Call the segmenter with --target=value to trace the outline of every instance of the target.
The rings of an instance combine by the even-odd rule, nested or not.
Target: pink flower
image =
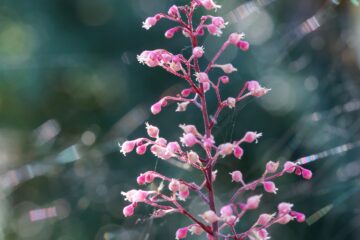
[[[134,204],[131,204],[123,208],[123,214],[125,217],[129,217],[133,215],[134,213],[134,208],[135,210]]]
[[[191,151],[187,153],[187,158],[189,163],[192,164],[197,164],[200,160],[198,154],[193,151]]]
[[[252,80],[254,81],[248,81],[248,90],[251,94],[251,95],[256,97],[260,97],[264,95],[272,89],[270,89],[264,88],[260,86],[260,84],[256,81]]]
[[[224,84],[228,84],[229,82],[229,77],[225,75],[220,77],[219,76],[219,80]]]
[[[266,172],[269,173],[275,173],[277,170],[279,166],[279,162],[277,162],[269,161],[266,165]]]
[[[243,183],[243,176],[241,172],[242,171],[236,170],[238,171],[234,171],[231,173],[230,174],[232,178],[232,181],[235,182],[239,182]]]
[[[189,189],[187,188],[183,190],[180,190],[178,196],[180,200],[185,201],[188,197],[190,194]]]
[[[241,41],[243,40],[239,41],[237,44],[237,48],[238,47],[243,51],[247,51],[249,49],[250,45],[247,41]]]
[[[141,145],[136,148],[136,152],[138,155],[142,155],[145,154],[145,153],[147,149],[147,144],[143,144]]]
[[[156,25],[157,21],[158,21],[156,17],[149,17],[143,22],[143,26],[142,27],[146,29],[147,30],[148,30],[152,27]]]
[[[233,146],[234,148],[233,144],[229,143],[223,143],[225,144],[221,144],[218,148],[220,149],[218,150],[220,155],[223,157],[227,156],[228,155],[232,154],[233,150]]]
[[[229,42],[234,45],[236,45],[243,39],[245,35],[242,32],[241,34],[237,33],[233,33],[229,35]]]
[[[221,6],[216,4],[215,3],[213,0],[199,0],[201,4],[205,9],[210,10],[214,9],[216,10],[217,8],[221,8]]]
[[[288,161],[286,163],[285,161],[284,167],[284,171],[289,172],[287,173],[292,173],[294,172],[296,168],[296,164],[292,162]]]
[[[250,131],[246,133],[243,139],[244,142],[251,143],[255,141],[256,144],[258,140],[256,140],[262,136],[262,133],[259,133]]]
[[[276,194],[278,189],[277,187],[276,189],[276,186],[274,182],[270,181],[265,181],[264,183],[263,181],[263,186],[265,191],[267,192]]]
[[[168,152],[173,154],[180,153],[181,153],[181,149],[179,143],[175,141],[173,142],[168,143],[166,148]]]
[[[282,224],[286,224],[293,220],[293,217],[288,214],[283,215],[285,216],[280,217],[277,221],[277,223]]]
[[[247,199],[246,208],[249,209],[254,210],[252,209],[257,209],[260,203],[260,202],[262,195],[255,195]]]
[[[216,67],[221,69],[224,73],[229,74],[237,71],[237,69],[231,64],[225,64],[221,65],[216,64],[212,65],[212,67]]]
[[[168,15],[175,18],[179,18],[180,16],[180,14],[177,6],[176,5],[172,5],[169,9],[168,11]]]
[[[193,93],[193,90],[190,88],[188,88],[183,90],[182,89],[181,94],[182,96],[187,97],[192,93]]]
[[[258,219],[256,223],[256,225],[260,225],[264,226],[266,225],[273,219],[274,215],[275,214],[261,214]]]
[[[220,220],[220,219],[216,214],[214,211],[210,210],[206,211],[203,214],[199,215],[203,220],[209,224],[211,224]]]
[[[197,58],[201,58],[204,54],[204,48],[202,47],[195,47],[193,50],[193,56]]]
[[[301,172],[302,170],[302,175],[304,179],[309,180],[312,178],[312,172],[310,170],[303,168],[302,168]]]
[[[146,124],[146,128],[147,132],[148,135],[153,138],[157,138],[159,134],[159,128],[156,127],[152,125],[151,126],[148,122],[144,123]]]
[[[134,150],[136,143],[136,141],[132,140],[134,141],[126,141],[121,145],[121,149],[120,151],[125,157],[126,155],[126,153],[132,152]]]
[[[176,179],[172,179],[169,184],[169,186],[168,186],[170,191],[175,192],[179,191],[180,187],[180,182],[177,180]]]
[[[177,109],[174,111],[178,112],[182,112],[186,111],[187,107],[190,103],[190,101],[186,101],[188,102],[177,103]]]
[[[290,212],[293,206],[293,204],[284,202],[283,202],[279,204],[278,207],[279,214],[286,214]]]
[[[194,136],[199,135],[199,133],[195,126],[194,125],[190,125],[180,124],[179,126],[184,132],[184,133],[188,134],[190,133],[194,135]]]
[[[141,175],[137,177],[137,183],[140,185],[144,185],[146,183],[145,179],[145,175],[143,174],[141,174]]]
[[[241,159],[243,155],[244,151],[240,146],[235,146],[233,150],[233,153],[236,158]]]
[[[220,210],[221,218],[230,217],[233,213],[233,211],[231,205],[225,205],[227,206],[223,206]]]
[[[214,24],[209,24],[208,26],[207,24],[207,29],[210,34],[217,36],[221,36],[222,32],[221,28],[217,26]]]
[[[179,239],[183,239],[187,237],[188,229],[188,227],[183,227],[185,228],[179,228],[176,232],[176,238],[177,240]]]
[[[162,105],[161,102],[157,102],[151,106],[151,110],[152,114],[156,115],[157,114],[161,112]]]
[[[209,82],[210,81],[207,73],[203,72],[200,72],[195,74],[196,78],[197,81],[201,83]]]
[[[175,33],[179,31],[181,28],[179,27],[176,27],[169,29],[164,33],[166,34],[164,34],[167,39],[170,39],[174,37]]]
[[[296,221],[300,223],[305,221],[306,217],[303,213],[292,211],[291,210],[290,215],[293,217],[295,217]]]
[[[230,109],[235,108],[236,104],[236,99],[232,97],[228,97],[226,101],[227,104]]]
[[[193,224],[189,229],[189,231],[192,233],[190,234],[200,235],[205,231],[197,224]]]
[[[188,134],[183,134],[183,137],[180,138],[180,141],[186,146],[191,147],[195,145],[198,141],[195,136],[191,133],[186,133]]]

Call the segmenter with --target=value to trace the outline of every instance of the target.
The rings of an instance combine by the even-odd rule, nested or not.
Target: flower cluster
[[[161,137],[159,128],[146,122],[147,136],[123,142],[120,146],[120,151],[125,155],[134,151],[140,156],[149,151],[157,158],[164,160],[174,159],[195,169],[202,172],[203,178],[197,183],[165,176],[158,172],[150,171],[140,174],[137,178],[138,185],[145,186],[150,183],[160,186],[155,190],[132,190],[122,193],[127,201],[131,203],[122,209],[124,216],[129,217],[133,215],[139,203],[150,205],[154,208],[153,217],[157,218],[176,213],[186,216],[192,222],[188,226],[184,226],[178,229],[175,234],[175,239],[185,239],[189,233],[197,235],[206,234],[207,238],[212,240],[223,239],[248,239],[265,240],[270,238],[267,229],[274,224],[286,224],[293,220],[300,222],[305,221],[305,215],[292,209],[294,204],[283,202],[277,205],[277,212],[260,214],[257,220],[251,227],[240,232],[236,231],[238,224],[246,213],[258,209],[262,196],[250,193],[258,187],[262,187],[266,193],[276,194],[279,190],[276,186],[275,179],[288,173],[293,173],[302,177],[307,180],[312,178],[312,172],[292,162],[285,162],[281,167],[279,162],[268,161],[260,178],[246,182],[240,169],[231,172],[229,177],[233,183],[238,185],[236,190],[224,206],[215,206],[215,191],[213,183],[216,179],[217,172],[215,164],[223,158],[230,156],[241,159],[245,153],[243,145],[257,143],[262,134],[255,131],[247,131],[242,138],[232,142],[216,143],[212,130],[217,123],[217,119],[224,108],[234,109],[238,103],[249,97],[261,97],[271,91],[254,80],[245,82],[242,88],[236,96],[222,97],[219,87],[230,83],[230,75],[238,70],[230,63],[218,63],[218,58],[225,49],[232,46],[244,51],[250,49],[243,33],[231,33],[227,39],[205,69],[199,69],[199,59],[203,57],[205,51],[204,47],[198,45],[199,37],[207,32],[212,35],[221,36],[227,24],[221,16],[206,15],[201,17],[197,26],[193,22],[194,11],[198,8],[203,8],[207,10],[216,10],[222,7],[211,0],[191,0],[189,5],[181,6],[171,6],[167,13],[159,13],[146,19],[143,24],[144,29],[149,29],[154,26],[162,19],[170,20],[177,25],[165,31],[165,38],[172,39],[176,33],[180,32],[191,41],[192,51],[187,57],[182,54],[175,54],[163,49],[147,50],[138,55],[138,61],[150,67],[160,67],[186,82],[189,85],[174,96],[165,96],[151,106],[151,111],[154,115],[159,114],[169,101],[177,102],[176,112],[185,112],[190,105],[200,109],[204,122],[204,132],[199,131],[196,126],[189,124],[181,124],[182,135],[178,139],[170,140]],[[192,193],[196,195],[209,207],[205,212],[193,213],[187,210],[184,203]],[[214,91],[217,99],[217,107],[210,116],[206,96],[207,91]],[[211,79],[210,72],[215,69],[219,69],[224,73],[217,80]],[[202,150],[196,152],[194,147]],[[243,195],[248,191],[251,195]]]

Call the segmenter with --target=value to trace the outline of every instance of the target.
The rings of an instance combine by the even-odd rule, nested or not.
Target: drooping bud
[[[227,206],[223,206],[220,210],[221,218],[230,217],[233,213],[233,211],[231,205],[225,205]]]
[[[147,30],[148,30],[152,27],[156,25],[157,21],[158,21],[156,17],[149,17],[143,22],[143,26],[142,27]]]
[[[180,14],[177,6],[176,5],[172,5],[169,9],[168,11],[168,15],[175,18],[179,18],[180,16]]]
[[[228,155],[232,154],[234,146],[232,145],[234,144],[228,143],[223,143],[225,144],[221,144],[219,147],[219,151],[218,149],[220,155],[223,157],[227,156]]]
[[[123,214],[125,217],[129,217],[133,215],[134,213],[134,208],[135,210],[134,204],[130,204],[130,205],[124,207],[123,210]]]
[[[200,235],[205,231],[197,224],[192,225],[189,229],[189,231],[192,233],[190,234]]]
[[[229,77],[225,75],[220,77],[219,76],[219,80],[224,84],[228,84],[229,82]]]
[[[170,182],[168,187],[170,191],[175,192],[179,191],[180,187],[180,182],[178,180],[174,179],[173,178]]]
[[[187,133],[185,134],[184,132],[183,137],[180,138],[180,140],[183,144],[184,145],[190,147],[194,146],[198,141],[195,136],[191,133]]]
[[[134,150],[136,143],[136,141],[132,140],[134,141],[125,141],[121,146],[120,152],[121,152],[125,157],[126,153],[132,152]]]
[[[221,69],[224,73],[229,74],[237,71],[237,70],[233,65],[229,63],[230,64],[226,64],[220,65],[216,64],[212,65],[212,67],[216,67]]]
[[[201,83],[209,82],[210,81],[207,73],[203,72],[200,72],[195,74],[196,78],[197,81]]]
[[[311,170],[310,170],[303,168],[300,170],[302,171],[302,175],[304,179],[309,180],[312,178],[312,174]]]
[[[237,44],[237,47],[241,49],[243,51],[248,51],[248,50],[250,46],[250,44],[246,41],[241,40],[241,42],[240,40]]]
[[[144,124],[146,124],[146,128],[147,132],[148,135],[153,138],[157,138],[159,135],[159,128],[155,126],[151,125],[147,122]]]
[[[236,45],[243,39],[245,35],[242,33],[238,34],[240,33],[233,33],[229,35],[229,40],[231,44]]]
[[[261,214],[258,219],[256,223],[256,225],[260,225],[265,226],[273,219],[274,215],[275,214]]]
[[[278,207],[279,214],[286,214],[290,212],[293,206],[293,204],[284,202],[283,202],[279,204]]]
[[[157,114],[161,112],[162,105],[161,102],[157,102],[151,106],[151,110],[152,114],[156,115]]]
[[[221,6],[216,4],[215,3],[213,0],[199,0],[201,4],[205,9],[209,10],[221,8]]]
[[[292,162],[288,161],[286,162],[285,162],[284,166],[284,170],[288,173],[292,173],[294,172],[296,168],[296,164]]]

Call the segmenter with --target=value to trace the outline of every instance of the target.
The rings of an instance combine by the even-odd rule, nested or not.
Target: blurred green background
[[[187,220],[175,215],[163,219],[149,220],[151,209],[144,206],[138,208],[135,217],[124,219],[121,215],[125,203],[119,193],[136,187],[136,176],[151,168],[164,174],[194,180],[199,174],[191,170],[179,168],[148,155],[140,158],[131,153],[126,159],[119,153],[118,144],[125,139],[143,136],[145,120],[159,126],[163,136],[176,140],[181,132],[177,126],[181,123],[201,124],[201,115],[192,107],[185,113],[174,113],[175,106],[171,105],[156,117],[150,116],[148,107],[163,95],[177,94],[186,84],[160,69],[149,69],[137,63],[135,56],[145,49],[165,48],[173,52],[189,53],[189,41],[180,35],[174,40],[164,39],[163,34],[172,24],[164,21],[149,31],[142,30],[141,23],[146,17],[168,9],[174,2],[181,5],[185,1],[154,0],[1,0],[0,5],[0,239],[72,240],[103,239],[107,240],[162,239],[173,239],[176,228],[188,224]],[[226,51],[218,62],[231,62],[240,70],[231,76],[231,83],[224,88],[224,95],[236,94],[246,80],[257,79],[266,86],[273,89],[266,97],[245,102],[234,111],[224,111],[215,133],[217,142],[230,141],[239,138],[248,130],[263,132],[264,136],[257,145],[247,145],[245,157],[240,161],[228,157],[218,164],[217,203],[224,203],[237,186],[230,183],[229,172],[240,168],[248,181],[260,175],[266,160],[294,160],[348,143],[336,154],[307,165],[314,173],[314,179],[309,182],[289,175],[277,181],[280,192],[275,196],[266,193],[261,211],[273,212],[278,201],[289,201],[295,203],[296,209],[310,216],[315,213],[315,220],[309,224],[292,223],[286,226],[275,226],[271,229],[272,239],[360,239],[360,202],[359,185],[360,167],[358,147],[360,122],[359,114],[360,106],[360,11],[356,1],[342,1],[306,0],[300,1],[268,0],[247,1],[241,0],[218,0],[224,7],[215,14],[224,15],[229,24],[222,38],[206,37],[201,39],[206,51],[202,66],[213,56],[226,36],[233,31],[244,32],[252,45],[250,51],[244,53],[233,48]],[[189,209],[197,211],[203,208],[195,195],[188,202]],[[244,229],[252,222],[258,213],[250,214],[238,228]],[[215,105],[215,97],[209,94],[210,107]]]

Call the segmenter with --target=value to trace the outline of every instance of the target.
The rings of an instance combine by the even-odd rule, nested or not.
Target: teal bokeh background
[[[156,0],[117,1],[113,0],[2,0],[0,4],[0,239],[73,240],[102,239],[110,240],[145,239],[172,239],[176,228],[190,223],[176,215],[164,219],[148,220],[151,209],[144,206],[139,208],[135,217],[123,219],[122,208],[126,204],[119,193],[136,187],[136,175],[150,169],[155,169],[164,174],[195,180],[198,173],[177,167],[148,155],[140,158],[131,153],[126,159],[118,152],[118,142],[143,135],[145,120],[160,127],[162,135],[171,139],[177,139],[182,132],[177,126],[181,123],[201,124],[201,115],[192,107],[185,113],[174,113],[175,106],[171,105],[156,117],[150,115],[149,106],[163,95],[176,93],[187,84],[159,69],[150,69],[137,63],[135,56],[145,49],[163,48],[188,55],[189,47],[188,40],[179,35],[173,40],[164,39],[163,34],[172,24],[163,21],[149,31],[142,30],[141,23],[146,17],[169,8],[175,1]],[[235,49],[228,49],[218,61],[226,63],[230,61],[240,70],[231,76],[231,84],[223,89],[225,94],[236,94],[246,80],[257,79],[273,91],[266,97],[245,102],[234,111],[224,111],[215,132],[217,142],[229,141],[239,138],[248,130],[263,132],[264,136],[257,145],[247,145],[245,158],[240,161],[230,158],[223,159],[218,166],[218,204],[224,203],[236,186],[230,183],[229,172],[240,168],[249,181],[260,175],[266,160],[293,160],[341,145],[359,141],[359,112],[360,10],[355,1],[271,1],[218,0],[224,7],[215,14],[224,15],[229,24],[222,38],[210,37],[202,38],[206,53],[202,66],[212,57],[228,34],[234,31],[244,31],[252,46],[246,54]],[[273,239],[356,239],[360,238],[359,189],[360,164],[358,157],[359,150],[355,148],[345,153],[325,158],[309,165],[314,173],[314,179],[308,183],[293,176],[286,176],[277,182],[280,189],[278,196],[264,195],[263,211],[272,212],[280,200],[294,202],[298,210],[310,215],[327,206],[332,210],[312,225],[292,223],[286,226],[275,226],[271,232]],[[57,217],[30,222],[30,210],[55,208]],[[187,205],[195,212],[203,207],[194,195]],[[240,227],[244,228],[257,217],[250,214]],[[216,99],[210,93],[209,104],[213,108]]]

